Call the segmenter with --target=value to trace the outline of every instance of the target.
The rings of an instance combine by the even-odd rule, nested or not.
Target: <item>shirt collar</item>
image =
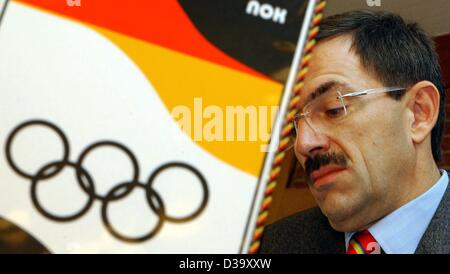
[[[414,253],[434,214],[447,188],[449,180],[446,170],[441,170],[442,175],[438,181],[427,191],[383,218],[369,228],[368,230],[377,241],[386,254],[396,253],[397,254],[410,254]],[[346,250],[351,238],[356,232],[345,232],[345,238]]]

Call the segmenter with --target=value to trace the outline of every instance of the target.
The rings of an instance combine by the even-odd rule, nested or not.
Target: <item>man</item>
[[[301,95],[300,112],[295,122],[297,132],[295,150],[296,157],[305,170],[310,190],[319,207],[296,214],[267,227],[262,238],[260,253],[450,253],[450,194],[447,171],[437,169],[441,154],[440,147],[445,115],[444,111],[445,93],[442,83],[438,61],[431,39],[414,24],[407,24],[398,16],[387,12],[355,11],[326,18],[322,24]]]

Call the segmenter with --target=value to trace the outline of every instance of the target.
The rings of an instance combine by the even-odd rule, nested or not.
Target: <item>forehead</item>
[[[360,59],[355,53],[352,48],[352,35],[342,35],[337,37],[319,42],[312,53],[312,58],[309,64],[308,72],[305,78],[305,84],[301,92],[300,99],[302,105],[311,99],[311,95],[329,82],[335,82],[340,83],[341,87],[350,88],[355,90],[372,88],[381,86],[381,83],[362,66]]]

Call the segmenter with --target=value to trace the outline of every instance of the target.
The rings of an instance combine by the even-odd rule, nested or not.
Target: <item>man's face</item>
[[[325,126],[310,124],[303,120],[299,124],[295,148],[296,156],[307,172],[310,189],[318,204],[335,229],[341,231],[351,231],[363,228],[381,218],[397,207],[403,193],[407,192],[408,171],[414,164],[414,153],[413,144],[408,131],[408,114],[404,100],[396,101],[384,93],[358,97],[358,107],[351,107],[344,121],[333,126]],[[364,69],[359,58],[351,49],[351,36],[343,35],[332,39],[321,41],[314,50],[313,55],[301,94],[300,106],[318,100],[329,92],[343,91],[358,91],[385,86],[373,74]],[[322,90],[322,94],[312,99],[310,94]]]

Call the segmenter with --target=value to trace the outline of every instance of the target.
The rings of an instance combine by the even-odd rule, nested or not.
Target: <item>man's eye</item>
[[[338,118],[344,115],[345,114],[345,110],[344,107],[338,107],[336,108],[332,108],[325,110],[325,113],[328,118]]]

